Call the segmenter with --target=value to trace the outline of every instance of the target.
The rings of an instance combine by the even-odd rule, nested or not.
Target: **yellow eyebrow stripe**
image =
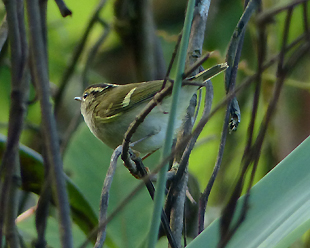
[[[125,97],[122,103],[122,107],[125,107],[129,105],[130,103],[130,99],[132,95],[136,89],[138,87],[134,87],[136,88],[131,89],[127,95]]]
[[[89,93],[94,92],[101,92],[105,90],[110,87],[114,87],[116,86],[112,84],[108,84],[104,87],[94,87],[89,89]]]

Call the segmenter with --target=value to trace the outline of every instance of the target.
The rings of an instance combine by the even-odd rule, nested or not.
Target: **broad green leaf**
[[[227,245],[227,248],[237,247],[241,248],[245,247],[250,248],[264,247],[273,248],[287,247],[294,242],[297,238],[301,237],[304,232],[310,228],[310,137],[309,137],[293,151],[281,162],[251,189],[251,193],[248,213],[245,220]],[[188,248],[205,247],[211,248],[216,247],[219,239],[219,220],[216,220],[192,242],[187,246]],[[241,206],[244,199],[242,196],[238,203],[238,207],[235,221],[240,213]]]
[[[74,182],[81,190],[83,194],[94,209],[98,209],[99,213],[99,207],[101,192],[105,176],[110,163],[111,155],[113,151],[96,138],[89,130],[83,122],[73,136],[64,158],[64,168]],[[152,207],[152,201],[146,189],[142,189],[133,199],[107,226],[107,236],[117,245],[114,247],[137,247],[142,242],[146,235],[148,230]],[[133,177],[123,165],[120,158],[119,163],[114,176],[110,192],[108,213],[111,213],[120,203],[137,185],[140,181]],[[158,152],[145,160],[145,165],[150,167],[158,161]],[[112,247],[107,244],[103,247]]]
[[[35,216],[31,214],[31,216],[17,223],[17,225],[19,232],[22,236],[24,241],[28,246],[26,247],[34,247],[33,242],[37,239],[37,235],[36,230],[34,227],[35,220]],[[57,218],[51,217],[49,217],[48,220],[45,238],[49,248],[57,248],[61,247],[60,235],[59,230],[59,226]],[[72,228],[73,239],[74,247],[78,247],[78,246],[85,238],[85,236],[79,227],[73,223]],[[92,247],[91,243],[88,247],[88,248]]]
[[[35,193],[40,195],[41,188],[44,182],[44,173],[43,160],[40,154],[25,146],[20,145],[20,161],[21,165],[22,185],[23,190]],[[97,217],[93,210],[83,195],[74,183],[66,176],[67,188],[69,195],[69,199],[72,217],[75,222],[81,229],[86,234],[90,232],[97,224]],[[0,134],[0,158],[1,160],[4,150],[6,141],[6,137]]]

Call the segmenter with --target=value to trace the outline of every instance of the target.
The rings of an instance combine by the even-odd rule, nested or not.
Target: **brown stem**
[[[52,179],[52,185],[54,193],[56,196],[56,201],[59,212],[61,243],[63,248],[69,248],[73,247],[71,228],[70,213],[67,193],[62,166],[62,162],[59,147],[59,141],[56,127],[56,123],[49,98],[50,98],[49,89],[49,82],[45,44],[43,39],[39,8],[36,1],[31,0],[27,0],[27,10],[30,35],[30,39],[29,43],[31,48],[32,63],[33,67],[34,79],[40,102],[42,117],[42,126],[44,137],[45,150],[50,167],[50,171]]]
[[[2,243],[3,221],[5,221],[5,233],[8,246],[13,247],[19,247],[19,241],[18,234],[16,229],[15,220],[17,216],[18,206],[18,198],[17,191],[21,184],[19,156],[19,141],[23,126],[26,109],[26,102],[28,97],[29,85],[29,76],[27,66],[28,49],[26,41],[26,35],[24,23],[24,8],[23,1],[19,0],[5,1],[4,2],[7,14],[8,31],[11,51],[11,64],[12,68],[11,75],[12,75],[11,82],[12,87],[11,96],[11,102],[9,116],[8,138],[1,166],[0,172],[1,176],[4,180],[1,191],[0,208],[0,247],[2,247]]]

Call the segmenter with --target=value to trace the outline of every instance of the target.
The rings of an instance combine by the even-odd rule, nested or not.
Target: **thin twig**
[[[305,33],[308,34],[307,37],[308,41],[310,38],[309,33],[308,14],[308,1],[304,1],[306,2],[303,2],[303,22]]]
[[[59,9],[62,16],[65,17],[69,15],[72,15],[72,12],[71,11],[66,5],[63,1],[64,0],[55,0],[56,3]]]
[[[170,93],[172,89],[172,85],[168,85],[170,86],[166,87],[157,93],[154,97],[141,112],[136,118],[134,122],[131,123],[127,131],[126,131],[122,146],[123,146],[123,150],[121,158],[123,160],[126,167],[130,170],[130,168],[128,168],[131,164],[130,159],[128,155],[130,142],[133,135],[136,131],[139,126],[144,120],[147,116],[152,110],[154,108],[162,101],[164,97]]]
[[[194,147],[199,136],[199,133],[195,134],[188,143],[186,149],[185,149],[182,157],[174,180],[176,181],[175,184],[181,179],[187,167],[188,160],[192,150]],[[202,118],[204,118],[210,114],[213,98],[213,87],[211,82],[209,79],[206,84],[206,92],[205,101]],[[167,199],[171,199],[170,198],[168,193]],[[170,190],[169,193],[174,191]],[[172,184],[171,189],[173,186]]]
[[[38,93],[42,115],[42,125],[44,136],[47,157],[50,165],[50,172],[52,176],[52,184],[56,200],[57,206],[59,210],[59,214],[61,241],[62,247],[70,248],[73,247],[73,243],[71,229],[70,213],[67,192],[65,182],[63,175],[61,155],[59,149],[59,141],[57,132],[55,119],[52,112],[52,107],[49,98],[49,84],[47,62],[43,37],[41,32],[42,28],[39,13],[39,6],[31,0],[27,0],[27,10],[30,35],[30,41],[29,43],[32,50],[31,54],[33,63],[34,80]]]
[[[238,23],[234,33],[231,39],[227,54],[227,62],[230,67],[226,70],[225,77],[225,85],[227,94],[228,93],[234,90],[237,73],[238,66],[240,58],[242,48],[245,29],[247,23],[251,15],[257,6],[253,0],[251,6],[249,3],[244,12]],[[227,135],[227,129],[229,121],[229,116],[235,114],[231,112],[233,99],[228,101],[222,131],[220,144],[216,163],[213,170],[212,174],[206,187],[200,198],[199,203],[199,212],[198,233],[202,232],[204,228],[204,215],[209,196],[220,167],[222,161]],[[239,119],[239,116],[236,117]]]
[[[251,157],[244,163],[242,175],[239,179],[238,183],[239,187],[239,193],[234,197],[238,198],[238,194],[240,197],[241,189],[243,182],[245,171],[251,162],[252,158],[254,161],[253,170],[251,174],[251,178],[250,185],[247,190],[247,194],[245,196],[245,200],[242,206],[241,214],[240,214],[239,218],[236,223],[231,229],[224,241],[226,244],[228,241],[234,232],[235,233],[237,229],[241,224],[245,218],[246,213],[248,208],[249,198],[249,193],[248,193],[253,182],[253,173],[256,169],[262,144],[267,128],[270,119],[273,112],[275,108],[275,105],[278,100],[280,92],[280,88],[283,86],[284,80],[287,75],[296,65],[300,58],[309,52],[310,46],[309,42],[300,47],[291,57],[288,62],[283,68],[281,75],[282,77],[278,79],[273,97],[270,101],[269,107],[268,107],[264,121],[262,125],[257,139],[253,147],[253,151]]]
[[[92,238],[99,230],[103,228],[121,211],[134,197],[140,190],[144,188],[146,182],[150,180],[155,177],[155,176],[162,167],[175,155],[175,151],[172,151],[170,155],[165,159],[154,169],[152,173],[147,174],[145,177],[141,178],[142,179],[140,183],[132,191],[115,209],[109,216],[106,220],[106,221],[102,223],[97,227],[92,230],[89,234],[87,238],[88,239],[84,241],[79,248],[85,248]]]
[[[153,200],[154,200],[155,192],[155,188],[153,184],[148,176],[148,174],[144,166],[141,158],[133,156],[133,158],[132,158],[135,163],[137,167],[138,172],[142,177],[142,179],[144,182],[152,199]],[[176,242],[176,240],[171,230],[169,225],[169,221],[166,214],[164,210],[162,208],[161,219],[161,225],[164,230],[168,240],[170,248],[177,248],[179,247]]]
[[[118,157],[121,155],[122,147],[118,146],[114,151],[111,157],[110,165],[106,174],[106,176],[103,185],[101,196],[100,206],[99,219],[99,225],[101,225],[106,222],[107,218],[107,213],[109,197],[109,193],[112,183],[113,179],[116,169]],[[97,239],[94,247],[97,248],[101,248],[103,245],[105,240],[106,234],[106,225],[102,225],[104,226],[102,228],[98,230]]]
[[[196,142],[197,137],[192,138],[189,143],[183,143],[183,147],[178,144],[182,143],[183,138],[190,134],[194,124],[195,108],[197,104],[197,97],[196,95],[191,99],[181,131],[179,131],[176,146],[178,149],[175,157],[174,164],[180,163],[177,170],[177,177],[172,181],[166,201],[166,212],[170,214],[171,210],[171,227],[179,246],[181,246],[182,234],[183,227],[185,223],[183,221],[184,210],[188,176],[187,169],[189,156]],[[182,74],[183,79],[196,74],[200,71],[202,63],[208,59],[211,53],[208,53],[200,59],[203,44],[206,24],[210,2],[208,1],[197,1],[195,6],[187,52],[185,67],[183,75]]]
[[[134,195],[135,197],[139,191],[145,187],[144,182],[140,182],[137,187],[129,194],[127,196],[114,210],[108,217],[105,222],[103,222],[97,227],[92,230],[89,234],[87,238],[79,247],[80,248],[86,248],[88,244],[96,234],[99,231],[107,225],[110,221],[114,219],[119,213],[130,201],[134,199]]]
[[[197,107],[195,113],[193,117],[193,122],[196,123],[196,119],[197,120],[201,105],[202,99],[202,89],[201,87],[198,91],[197,100]],[[208,87],[206,86],[209,81],[212,85],[211,80],[208,80],[208,82],[206,82],[205,87]],[[213,95],[212,98],[213,100]]]
[[[133,59],[136,78],[140,81],[149,81],[163,78],[165,73],[165,65],[161,45],[155,31],[156,29],[154,21],[151,1],[135,0],[131,0],[127,1],[116,1],[114,6],[115,14],[115,19],[114,26],[126,48],[128,50],[133,54]]]
[[[189,0],[187,6],[182,37],[180,45],[180,50],[176,66],[175,81],[174,86],[172,90],[172,96],[171,103],[167,125],[166,133],[164,141],[162,150],[161,159],[165,158],[170,153],[173,142],[174,130],[179,97],[182,85],[182,76],[186,67],[187,52],[189,48],[188,44],[190,39],[191,29],[191,25],[193,21],[194,12],[195,4],[195,0]],[[154,202],[154,206],[153,210],[152,219],[149,235],[148,244],[149,247],[155,247],[157,240],[158,236],[160,216],[162,209],[164,198],[166,186],[166,173],[168,170],[169,165],[167,162],[160,171],[159,174],[156,191]],[[178,238],[176,241],[181,242]],[[173,236],[176,236],[175,232]]]
[[[2,51],[2,49],[7,40],[8,36],[8,29],[7,18],[5,15],[1,23],[0,30],[0,54]]]
[[[182,35],[182,34],[181,32],[178,36],[178,39],[171,57],[168,67],[163,83],[162,88],[160,89],[164,89],[166,87],[166,83],[168,79],[174,62],[176,57],[179,46],[181,41]]]
[[[102,223],[97,227],[92,230],[89,234],[87,238],[88,239],[84,241],[79,248],[85,248],[92,238],[92,237],[96,235],[97,232],[103,228],[121,211],[134,197],[140,190],[144,188],[146,182],[150,180],[155,176],[162,167],[164,163],[168,161],[174,156],[175,152],[172,152],[170,156],[165,159],[162,163],[155,168],[153,172],[148,174],[144,177],[142,178],[141,182],[137,185],[135,189],[133,189],[131,193],[127,195],[127,196],[114,210],[109,216],[106,220],[106,221]]]
[[[172,90],[172,86],[166,88],[166,83],[168,79],[175,59],[179,45],[181,40],[182,34],[180,34],[173,53],[167,70],[166,75],[163,81],[163,85],[161,89],[154,97],[152,101],[150,101],[148,105],[147,105],[130,125],[127,130],[124,136],[124,138],[122,146],[123,146],[122,159],[123,160],[126,167],[130,164],[130,160],[128,155],[130,142],[133,135],[136,131],[139,126],[144,120],[146,117],[158,103],[160,103],[165,96]]]
[[[35,242],[35,247],[38,248],[42,248],[46,247],[46,241],[45,234],[47,226],[47,220],[49,216],[49,207],[52,196],[52,189],[50,185],[52,184],[51,175],[46,171],[45,181],[42,187],[39,200],[37,204],[37,208],[35,214],[35,219],[37,234],[37,239]],[[45,165],[49,164],[48,163],[46,156],[43,156]],[[47,166],[48,168],[51,166]]]
[[[74,53],[71,60],[60,81],[60,85],[55,97],[54,102],[55,100],[55,105],[54,110],[56,114],[57,115],[61,102],[64,92],[69,80],[71,77],[73,73],[77,63],[85,47],[88,38],[92,29],[97,21],[101,10],[104,6],[107,0],[100,0],[98,4],[94,9],[94,13],[87,26],[81,39],[78,44],[74,50]]]
[[[180,147],[188,143],[190,139],[194,136],[199,136],[204,127],[211,117],[225,105],[226,105],[228,100],[233,98],[235,94],[244,88],[250,85],[256,78],[258,74],[255,74],[245,79],[233,92],[226,95],[226,97],[211,111],[209,115],[204,116],[199,122],[194,130],[191,135],[184,137],[182,143],[180,143]],[[99,226],[90,232],[88,237],[79,248],[85,248],[90,241],[93,236],[97,233],[99,229],[108,224],[125,206],[125,205],[129,203],[133,198],[144,186],[144,181],[139,183],[137,187],[126,197],[110,215],[107,219],[105,223],[103,223]],[[152,172],[147,175],[143,180],[148,180],[155,177],[155,176],[162,167],[173,158],[175,154],[179,147],[177,145],[167,157],[162,160],[155,168]],[[273,64],[269,62],[265,69]]]
[[[251,117],[248,129],[248,136],[247,143],[244,150],[243,158],[245,158],[249,152],[252,145],[254,129],[259,100],[262,77],[263,69],[263,63],[265,59],[266,51],[266,42],[267,44],[266,38],[267,40],[266,33],[266,25],[262,24],[263,25],[257,25],[259,31],[258,40],[257,45],[258,43],[258,49],[257,53],[258,59],[258,67],[257,71],[258,75],[255,87],[253,102],[252,108]],[[261,11],[261,5],[259,9],[258,8],[259,14]]]
[[[190,139],[194,136],[198,136],[211,117],[227,104],[228,100],[233,98],[235,94],[236,94],[243,89],[251,84],[251,83],[258,78],[258,74],[256,73],[244,79],[242,83],[236,87],[233,91],[226,95],[224,99],[218,103],[210,113],[210,114],[203,117],[201,119],[194,130],[190,136],[184,137],[182,143],[180,143],[180,147],[181,146],[188,143]],[[110,215],[107,219],[105,223],[103,223],[99,226],[89,233],[88,239],[84,241],[82,245],[78,248],[85,248],[90,241],[93,236],[97,233],[99,229],[108,224],[133,198],[145,185],[144,181],[139,183],[136,187],[118,206]],[[155,176],[162,167],[165,164],[173,158],[175,154],[179,147],[175,147],[167,157],[158,164],[152,172],[147,175],[143,180],[147,180],[155,177]],[[272,59],[264,63],[263,70],[267,69],[277,61],[278,56],[274,56],[277,57]]]
[[[7,14],[7,21],[11,52],[11,64],[12,68],[11,73],[11,102],[9,116],[8,138],[0,169],[0,175],[4,180],[1,190],[0,207],[0,247],[2,247],[3,229],[4,228],[3,224],[5,220],[5,230],[6,242],[9,247],[19,247],[19,240],[18,233],[16,229],[15,221],[18,211],[18,196],[17,191],[21,183],[20,172],[19,149],[19,141],[23,126],[25,114],[26,114],[26,99],[28,98],[29,88],[29,76],[27,68],[28,50],[24,20],[24,8],[23,1],[19,0],[4,1]]]
[[[194,73],[195,71],[199,70],[200,66],[206,61],[207,61],[210,56],[212,53],[213,52],[209,52],[207,53],[202,57],[194,63],[188,71],[185,71],[183,78],[184,79],[188,77]]]
[[[245,29],[241,30],[243,31],[239,31],[240,36],[238,41],[236,40],[237,44],[237,48],[235,52],[235,57],[233,63],[233,65],[229,74],[227,74],[231,77],[227,79],[227,81],[225,77],[226,85],[227,88],[228,86],[228,91],[230,91],[234,88],[237,74],[238,66],[241,54],[244,38]],[[249,20],[250,17],[254,10],[259,7],[260,3],[259,1],[252,3],[255,1],[248,2],[250,1],[245,1],[245,11],[243,15],[244,16],[247,11],[249,12],[247,22],[244,24],[240,24],[240,21],[237,26],[242,25],[246,25]],[[226,225],[226,222],[221,222],[220,230],[221,232],[221,236],[220,240],[222,240],[225,236],[230,225]],[[228,106],[227,111],[230,110],[231,112],[233,107],[232,102]],[[240,120],[240,116],[237,114],[236,119],[237,117],[237,125]],[[221,139],[221,143],[220,147],[222,145],[222,141],[224,141],[224,145],[225,145],[226,137],[223,139]],[[234,109],[231,113],[232,117],[235,114]],[[228,114],[226,111],[226,116],[225,121],[228,116]],[[231,44],[232,45],[234,39],[233,37]],[[234,98],[235,102],[236,104],[236,98]],[[218,162],[216,166],[219,166]],[[223,156],[223,154],[220,155]]]
[[[188,163],[188,159],[182,159],[182,155],[185,147],[181,147],[177,152],[175,156],[172,169],[177,169],[177,174],[179,174],[179,177],[174,179],[170,185],[168,194],[166,199],[165,209],[166,213],[170,215],[170,224],[174,234],[176,237],[179,247],[181,246],[182,232],[184,224],[183,220],[184,212],[184,207],[186,196],[187,185],[188,179],[187,167]],[[178,145],[178,141],[182,140],[182,138],[190,134],[194,124],[195,109],[197,104],[197,95],[195,94],[192,98],[186,112],[182,127],[178,134],[178,139],[176,145]],[[193,149],[195,143],[191,142],[192,147],[186,150]],[[182,165],[178,166],[179,162],[183,162]]]
[[[219,247],[224,247],[232,236],[234,234],[245,218],[247,212],[249,201],[249,193],[251,186],[253,183],[254,176],[259,158],[262,145],[267,129],[269,123],[279,98],[280,93],[284,83],[284,81],[290,70],[296,66],[297,61],[309,51],[310,46],[309,42],[302,46],[294,52],[286,64],[284,64],[284,58],[285,52],[287,45],[288,33],[291,21],[292,11],[293,7],[288,10],[286,19],[285,24],[283,35],[283,40],[277,72],[278,78],[273,95],[268,106],[265,117],[254,145],[253,145],[251,153],[246,157],[245,157],[241,175],[240,175],[236,189],[230,199],[229,203],[225,208],[223,217],[226,216],[225,219],[226,225],[229,226],[232,218],[231,213],[233,213],[236,206],[236,202],[241,193],[243,182],[245,177],[245,173],[247,169],[252,161],[254,162],[249,185],[247,189],[247,192],[244,203],[243,202],[241,213],[236,223],[226,234],[221,240]]]
[[[294,0],[289,3],[284,5],[284,6],[277,7],[266,10],[259,15],[257,16],[256,20],[258,24],[262,24],[263,22],[267,22],[273,19],[274,16],[284,11],[286,11],[297,6],[298,5],[310,1],[308,0]]]
[[[45,148],[43,148],[44,169],[45,179],[46,179],[40,193],[40,197],[37,206],[37,210],[35,214],[35,220],[37,235],[36,246],[37,248],[46,247],[46,233],[47,225],[49,214],[49,210],[50,202],[52,195],[52,187],[51,189],[52,180],[50,172],[51,167],[46,154]],[[42,31],[41,31],[44,47],[45,56],[46,60],[46,67],[48,66],[47,57],[48,59],[47,42],[47,0],[39,1],[40,18]],[[34,67],[32,59],[31,61],[31,68]],[[34,78],[34,72],[32,68],[32,75]],[[35,98],[37,98],[38,93],[36,92]]]
[[[97,239],[95,246],[97,248],[102,247],[105,240],[106,235],[107,213],[109,195],[109,191],[111,186],[117,163],[117,158],[121,155],[122,151],[122,147],[120,144],[114,151],[111,157],[110,167],[109,168],[107,174],[105,178],[104,185],[102,190],[101,199],[100,210],[99,225]],[[141,159],[137,158],[133,154],[133,160],[136,165],[137,174],[141,177],[145,184],[149,192],[152,199],[154,199],[155,188],[152,183],[149,177],[147,177],[147,172],[143,164]],[[177,248],[176,243],[169,226],[169,222],[164,212],[162,214],[162,224],[165,231],[170,244],[172,248]]]
[[[122,160],[123,160],[126,167],[133,172],[133,168],[130,169],[130,161],[128,153],[129,149],[129,145],[132,137],[141,123],[142,123],[147,116],[152,110],[154,108],[169,94],[171,93],[174,81],[173,80],[169,80],[172,84],[159,91],[148,104],[140,113],[130,125],[128,128],[126,133],[125,133],[123,142],[122,147],[123,145]],[[192,81],[183,80],[183,85],[187,85],[188,84],[200,86],[205,86],[205,84]],[[168,79],[166,77],[166,79],[164,81]]]
[[[242,89],[246,87],[255,80],[259,77],[258,72],[247,78],[238,86],[237,86],[235,90],[227,95],[213,110],[209,115],[207,115],[201,119],[193,133],[187,137],[185,137],[183,143],[187,143],[190,138],[194,135],[198,135],[202,131],[203,127],[212,116],[221,108],[226,104],[228,100],[233,98],[234,95]],[[104,223],[97,228],[102,228],[102,225],[105,225],[111,221],[116,215],[128,202],[132,200],[133,196],[137,194],[144,186],[144,182],[141,182],[119,205],[112,213],[107,219],[106,223]],[[152,178],[159,171],[162,166],[166,163],[174,156],[175,152],[178,148],[177,146],[168,156],[155,168],[153,172],[149,174],[145,179]],[[268,61],[264,63],[262,69],[265,70],[275,63],[280,55],[276,55]],[[98,229],[94,229],[90,234],[88,238],[92,237],[96,233]],[[86,246],[89,241],[85,241],[80,248],[86,247]]]
[[[170,93],[172,89],[172,85],[167,87],[162,87],[161,91],[159,91],[149,103],[141,112],[131,124],[127,130],[125,134],[122,146],[123,146],[122,159],[126,166],[126,164],[130,164],[130,160],[128,156],[129,146],[131,139],[131,138],[136,131],[139,126],[144,120],[148,114],[152,111],[152,109],[156,107],[164,98],[166,96]],[[171,60],[167,71],[165,79],[163,81],[163,86],[165,86],[167,80],[171,70],[174,59],[176,54],[176,50],[179,44],[179,41],[181,37],[181,34],[177,43]],[[205,60],[208,56],[207,55],[204,59],[200,60],[198,64],[201,65]],[[189,83],[193,85],[193,82]],[[192,68],[189,70],[192,71]],[[193,69],[195,66],[194,64]]]

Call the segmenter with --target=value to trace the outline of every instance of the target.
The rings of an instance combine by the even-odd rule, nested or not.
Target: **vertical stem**
[[[181,247],[183,224],[185,201],[187,186],[188,179],[188,175],[187,171],[185,171],[181,179],[178,183],[174,188],[175,197],[174,204],[171,211],[171,224],[170,222],[172,232],[175,239],[177,243],[178,247]],[[184,235],[185,237],[185,233],[184,231]]]
[[[176,73],[174,86],[172,92],[172,101],[165,141],[161,158],[165,158],[170,153],[174,131],[174,127],[176,116],[176,112],[179,94],[181,89],[182,80],[182,76],[184,72],[187,49],[189,37],[193,15],[195,0],[189,0],[185,20],[183,34],[180,46],[180,52],[177,63]],[[164,198],[165,189],[166,183],[166,173],[168,169],[168,163],[159,171],[159,178],[157,184],[157,188],[155,193],[154,210],[153,209],[152,223],[149,236],[148,245],[149,248],[155,247],[157,241],[160,221],[161,214]]]
[[[73,247],[68,198],[62,167],[62,162],[59,147],[59,141],[57,132],[55,119],[53,115],[49,92],[49,83],[46,53],[42,31],[39,6],[38,1],[30,0],[26,0],[30,35],[30,42],[34,79],[38,93],[40,103],[42,118],[42,126],[44,135],[47,157],[50,167],[50,171],[52,179],[52,185],[56,200],[57,206],[59,210],[60,232],[62,248],[69,248]]]
[[[11,74],[11,84],[12,86],[10,111],[9,118],[8,139],[1,166],[1,178],[4,178],[4,182],[1,189],[0,210],[0,247],[2,247],[2,237],[3,223],[5,220],[5,232],[7,244],[11,248],[19,247],[19,240],[15,222],[18,210],[18,196],[17,192],[21,182],[20,176],[19,149],[19,141],[23,126],[23,122],[26,111],[25,102],[28,96],[28,82],[26,66],[27,56],[27,47],[24,23],[24,8],[22,0],[12,0],[10,1],[4,1],[7,14],[8,30],[11,52],[11,63],[12,67]]]
[[[198,137],[193,136],[188,144],[177,151],[174,162],[179,164],[179,166],[175,180],[172,182],[167,199],[168,200],[171,195],[175,195],[175,199],[172,204],[170,225],[177,242],[181,242],[182,230],[184,225],[182,215],[184,214],[185,196],[187,187],[188,173],[187,169],[189,156]],[[205,35],[205,30],[209,9],[211,2],[210,0],[205,0],[201,1],[196,1],[195,13],[192,24],[187,53],[187,56],[185,68],[187,72],[199,59],[202,53],[203,43]],[[184,119],[188,121],[183,123],[182,136],[180,132],[177,142],[177,146],[183,140],[181,139],[191,133],[193,127],[192,118],[194,115],[194,111],[197,104],[196,102],[193,106],[193,110],[192,114],[189,107],[187,110],[187,117]],[[190,75],[193,75],[199,73],[200,67],[196,67],[196,69],[192,71]],[[205,97],[214,97],[209,94]],[[184,229],[184,237],[186,237],[186,233]],[[209,83],[212,86],[211,80]],[[194,97],[191,100],[193,103]],[[187,126],[184,124],[188,122]]]

